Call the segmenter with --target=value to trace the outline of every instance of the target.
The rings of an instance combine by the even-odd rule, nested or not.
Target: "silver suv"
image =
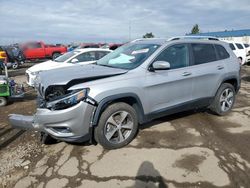
[[[14,128],[39,130],[42,134],[42,141],[46,143],[53,139],[73,142],[96,141],[106,148],[113,149],[125,146],[133,139],[138,129],[138,125],[166,115],[197,108],[206,107],[218,115],[224,115],[230,111],[235,101],[235,95],[240,87],[240,66],[236,57],[227,43],[221,42],[214,38],[177,37],[169,40],[163,39],[143,39],[134,41],[124,45],[91,65],[82,65],[62,68],[41,72],[37,78],[38,88],[38,107],[35,116],[26,116],[14,114],[10,115],[10,122]]]

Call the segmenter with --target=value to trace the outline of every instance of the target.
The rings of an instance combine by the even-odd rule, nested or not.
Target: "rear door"
[[[176,44],[168,47],[164,50],[156,57],[154,61],[166,61],[170,63],[170,70],[161,70],[153,72],[148,71],[146,74],[145,85],[144,90],[147,102],[147,108],[145,109],[145,113],[152,113],[167,110],[177,106],[182,105],[191,100],[192,94],[192,73],[189,66],[189,48],[187,44]]]
[[[226,67],[225,64],[227,58],[229,58],[229,55],[225,49],[222,45],[218,45],[202,43],[193,43],[192,45],[191,43],[192,61],[192,69],[194,78],[193,83],[194,83],[193,87],[192,98],[197,101],[204,99],[203,102],[209,102],[208,98],[209,99],[214,96],[221,80],[223,75],[225,74]]]

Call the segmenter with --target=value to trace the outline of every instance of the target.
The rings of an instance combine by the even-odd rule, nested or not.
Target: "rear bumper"
[[[90,138],[90,129],[92,117],[95,107],[87,103],[81,101],[81,102],[74,106],[70,108],[62,110],[52,111],[51,110],[38,108],[36,114],[33,116],[26,116],[15,114],[11,114],[9,118],[10,123],[13,128],[28,130],[32,129],[33,130],[37,130],[48,134],[57,139],[66,141],[79,142],[79,140],[84,141]]]

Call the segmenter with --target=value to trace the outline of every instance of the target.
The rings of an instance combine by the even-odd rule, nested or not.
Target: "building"
[[[203,36],[213,36],[219,38],[221,40],[226,40],[230,41],[246,43],[250,44],[250,29],[246,29],[242,30],[233,30],[229,31],[225,30],[225,31],[214,32],[200,33],[196,35]]]

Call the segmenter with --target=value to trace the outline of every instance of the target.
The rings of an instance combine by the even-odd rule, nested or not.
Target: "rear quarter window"
[[[225,48],[221,45],[217,45],[216,43],[215,48],[216,49],[218,56],[219,60],[226,59],[230,57],[229,53],[227,52]]]
[[[194,60],[194,64],[197,65],[201,64],[206,63],[212,62],[217,60],[216,53],[215,49],[213,44],[192,44],[191,43],[193,52]]]
[[[238,43],[236,43],[237,48],[240,49],[244,49],[242,45]]]
[[[233,50],[235,50],[235,46],[231,43],[229,43],[230,48]]]

